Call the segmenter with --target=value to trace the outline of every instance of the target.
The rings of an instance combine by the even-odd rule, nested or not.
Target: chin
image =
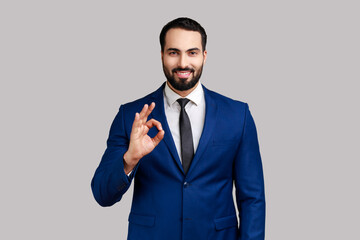
[[[177,90],[180,91],[186,91],[191,89],[199,82],[197,81],[193,81],[193,79],[178,79],[180,80],[175,82],[169,81],[172,87]]]

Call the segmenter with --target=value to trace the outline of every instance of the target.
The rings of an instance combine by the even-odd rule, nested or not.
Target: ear
[[[203,53],[203,57],[204,57],[203,63],[205,64],[207,57],[207,53],[206,49]]]
[[[161,59],[163,62],[163,51],[161,49]]]

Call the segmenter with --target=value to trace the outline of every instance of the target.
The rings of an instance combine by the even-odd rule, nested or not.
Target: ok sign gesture
[[[162,127],[160,122],[154,119],[146,120],[155,107],[155,103],[153,101],[149,107],[146,103],[140,113],[135,113],[135,118],[133,123],[130,137],[130,141],[128,151],[124,155],[124,170],[126,174],[130,173],[142,157],[143,157],[153,151],[153,150],[159,143],[163,138],[165,133]],[[149,130],[155,126],[159,131],[153,139],[148,134]]]

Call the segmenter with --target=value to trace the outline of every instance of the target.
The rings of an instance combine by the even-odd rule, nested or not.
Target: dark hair
[[[185,17],[181,17],[171,21],[168,23],[163,27],[159,37],[160,39],[161,50],[163,53],[165,44],[165,38],[166,34],[170,29],[174,28],[178,28],[186,30],[195,31],[200,33],[201,34],[203,51],[205,51],[207,39],[207,36],[205,30],[199,23],[192,19]]]

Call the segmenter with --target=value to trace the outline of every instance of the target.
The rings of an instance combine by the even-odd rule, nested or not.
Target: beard
[[[202,64],[198,71],[196,74],[195,69],[189,68],[176,68],[172,69],[171,73],[165,68],[163,63],[163,70],[166,77],[171,86],[175,89],[179,91],[184,91],[188,90],[192,88],[198,83],[202,73],[203,66]],[[187,82],[188,78],[179,78],[179,80],[175,80],[175,72],[177,71],[191,71],[191,72],[193,76],[191,80]]]

